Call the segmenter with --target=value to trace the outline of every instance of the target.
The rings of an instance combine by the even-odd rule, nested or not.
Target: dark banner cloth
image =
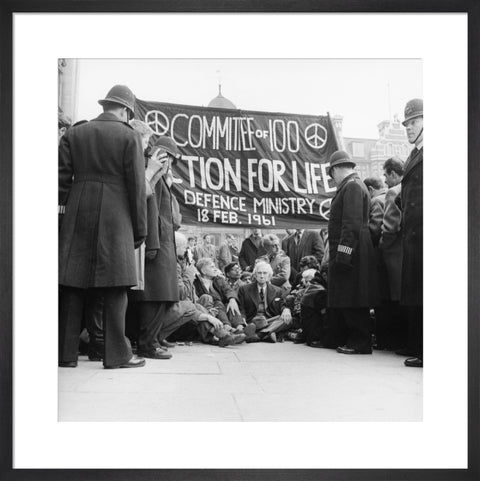
[[[135,116],[149,125],[154,131],[151,142],[161,135],[167,135],[174,139],[182,155],[174,170],[173,192],[179,202],[184,225],[198,225],[212,223],[235,227],[294,228],[318,226],[328,221],[331,198],[335,190],[327,174],[328,158],[338,147],[333,125],[329,116],[313,116],[200,107],[147,101],[136,99]]]

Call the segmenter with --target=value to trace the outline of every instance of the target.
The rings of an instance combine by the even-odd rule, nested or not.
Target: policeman
[[[330,248],[328,301],[329,311],[329,319],[326,340],[326,347],[337,347],[337,352],[345,354],[371,354],[371,325],[369,309],[375,305],[378,297],[375,259],[369,227],[370,197],[368,190],[354,169],[355,164],[346,151],[338,151],[331,154],[329,173],[337,185],[337,191],[331,205],[328,229]]]
[[[105,332],[105,341],[103,361],[105,368],[138,367],[145,365],[144,359],[134,357],[125,335],[125,313],[127,305],[127,288],[137,284],[134,249],[143,243],[146,236],[146,204],[144,158],[140,135],[129,126],[128,120],[133,118],[135,97],[128,87],[116,84],[100,102],[104,112],[93,120],[68,130],[61,139],[59,147],[59,210],[63,217],[59,242],[59,282],[62,287],[60,302],[59,367],[77,367],[78,338],[86,298],[103,299],[103,328]]]
[[[409,367],[423,367],[423,99],[413,99],[406,103],[405,112],[405,119],[402,123],[406,129],[408,141],[415,146],[405,163],[404,174],[401,184],[401,206],[402,212],[403,254],[401,293],[400,303],[406,306],[409,326],[409,345],[406,354],[414,356],[405,360],[405,365]]]

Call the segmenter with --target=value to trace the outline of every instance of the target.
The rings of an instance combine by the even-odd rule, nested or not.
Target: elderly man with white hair
[[[277,333],[285,331],[292,322],[291,310],[284,306],[283,291],[278,287],[272,285],[270,281],[273,275],[272,269],[269,263],[265,261],[260,261],[255,264],[253,271],[253,283],[239,287],[238,297],[240,312],[247,323],[254,323],[257,327],[257,334],[260,340],[271,342],[277,342]]]

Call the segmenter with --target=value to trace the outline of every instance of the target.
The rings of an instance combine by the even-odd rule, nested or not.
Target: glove
[[[152,249],[150,250],[146,250],[145,255],[146,259],[150,260],[154,260],[157,256],[158,253],[158,249]]]
[[[135,249],[139,248],[143,243],[145,241],[146,237],[142,237],[140,238],[135,238],[134,241],[134,245]]]

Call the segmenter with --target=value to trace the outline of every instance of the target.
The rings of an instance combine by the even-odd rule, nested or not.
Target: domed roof
[[[208,107],[218,108],[233,109],[237,109],[237,107],[228,99],[223,96],[221,92],[221,85],[219,85],[219,91],[218,95],[209,102]]]

